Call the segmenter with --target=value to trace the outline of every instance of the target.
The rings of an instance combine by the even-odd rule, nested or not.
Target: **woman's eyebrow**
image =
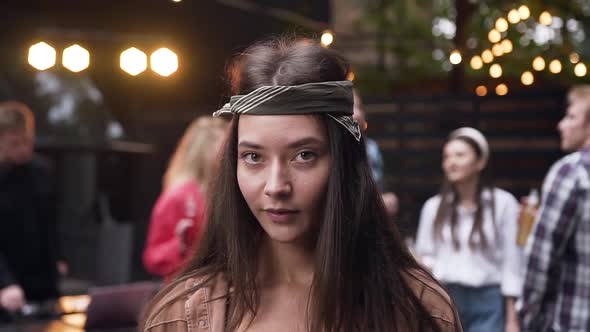
[[[317,145],[321,145],[325,144],[324,140],[316,138],[317,137],[307,137],[300,139],[290,143],[287,148],[291,148],[291,149],[306,145],[313,145],[313,144]]]
[[[292,149],[300,147],[306,145],[321,145],[326,144],[324,140],[314,137],[304,137],[288,144],[286,148]],[[247,141],[242,141],[237,145],[242,148],[259,149],[263,149],[262,145],[253,142]]]
[[[239,142],[238,146],[241,147],[255,149],[260,149],[264,148],[260,145],[252,142],[246,141],[243,141]]]

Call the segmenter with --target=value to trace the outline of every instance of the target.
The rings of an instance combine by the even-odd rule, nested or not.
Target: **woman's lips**
[[[282,223],[289,222],[298,212],[297,210],[291,209],[264,209],[264,211],[267,215],[273,222]]]

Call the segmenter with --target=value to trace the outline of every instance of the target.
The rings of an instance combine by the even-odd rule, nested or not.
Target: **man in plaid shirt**
[[[520,314],[522,331],[564,331],[575,332],[590,331],[590,85],[574,87],[568,95],[569,105],[566,114],[558,126],[561,137],[561,148],[565,151],[576,151],[555,162],[543,183],[543,197],[535,227],[526,249],[528,261],[523,292],[523,306]]]

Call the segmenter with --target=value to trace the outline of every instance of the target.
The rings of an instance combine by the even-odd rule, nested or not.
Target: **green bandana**
[[[292,86],[263,86],[245,95],[235,95],[230,98],[230,102],[226,104],[219,110],[213,113],[213,116],[219,116],[223,114],[275,115],[323,114],[327,115],[343,126],[354,136],[356,140],[360,141],[361,133],[358,123],[352,118],[353,108],[352,81],[330,81],[328,82],[309,83]]]

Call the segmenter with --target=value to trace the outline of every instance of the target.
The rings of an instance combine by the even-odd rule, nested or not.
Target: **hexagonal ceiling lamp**
[[[90,59],[90,54],[87,50],[80,46],[76,44],[68,47],[63,51],[62,60],[62,65],[69,70],[76,73],[86,69],[89,67]]]
[[[56,52],[54,48],[48,44],[44,42],[40,42],[33,45],[29,48],[28,55],[28,63],[33,67],[38,70],[45,70],[50,68],[54,66],[56,62]]]
[[[160,75],[165,77],[169,76],[178,70],[178,56],[174,52],[167,48],[161,48],[152,53],[150,57],[150,66],[152,70]]]
[[[120,68],[127,73],[133,76],[135,76],[143,72],[147,69],[147,55],[143,52],[135,47],[131,47],[121,53],[120,58]]]

